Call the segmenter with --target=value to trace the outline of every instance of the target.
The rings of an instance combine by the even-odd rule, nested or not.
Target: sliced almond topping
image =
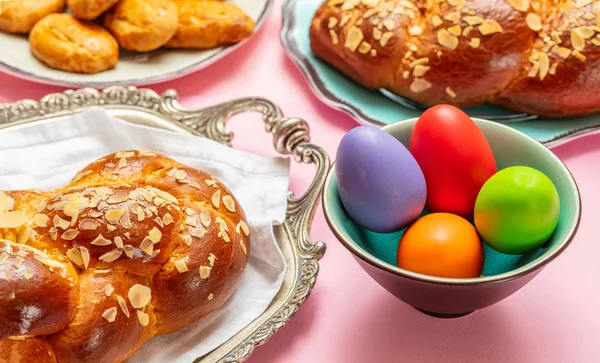
[[[363,41],[359,47],[358,49],[359,53],[364,54],[366,54],[370,52],[371,48],[372,48],[370,44],[364,41]]]
[[[383,22],[384,26],[388,31],[392,31],[393,30],[395,26],[395,22],[393,20],[389,19]]]
[[[65,240],[70,241],[74,239],[78,236],[79,232],[78,230],[66,230],[61,236],[62,239]]]
[[[575,0],[575,7],[577,8],[581,8],[586,6],[592,3],[593,0]]]
[[[28,220],[27,216],[23,212],[17,211],[6,212],[0,213],[0,228],[17,228],[22,226],[26,224]],[[66,220],[67,225],[68,227],[68,223]]]
[[[115,157],[120,158],[130,158],[135,156],[135,153],[130,151],[120,151],[122,152],[117,152],[115,155]]]
[[[243,240],[241,238],[239,242],[240,244],[240,246],[244,254],[247,255],[247,249],[245,245]]]
[[[110,223],[114,225],[118,224],[121,217],[125,211],[125,209],[115,209],[108,211],[105,215],[105,219]]]
[[[210,253],[208,257],[209,263],[212,268],[214,265],[215,259],[216,261],[216,256],[212,253]]]
[[[452,98],[456,98],[457,94],[449,87],[446,87],[445,91],[447,95],[451,97]]]
[[[537,14],[531,13],[529,13],[526,17],[526,23],[529,28],[533,31],[538,32],[542,30],[542,23],[540,18]]]
[[[47,205],[47,201],[45,200],[43,201],[41,201],[36,207],[36,211],[37,213],[41,213],[45,210]],[[10,210],[15,207],[14,206],[13,204],[13,207],[11,209],[7,209]],[[14,203],[14,201],[12,202]]]
[[[78,227],[81,230],[95,230],[99,228],[100,227],[100,223],[95,220],[86,218],[86,219],[81,220]]]
[[[482,24],[478,26],[478,29],[483,36],[502,32],[503,30],[501,26],[497,21],[489,19],[486,19]],[[528,15],[532,15],[534,14],[530,14]]]
[[[23,276],[26,280],[30,280],[34,275],[34,271],[30,269],[26,269],[24,272]]]
[[[4,212],[11,211],[13,210],[15,206],[15,202],[13,198],[9,196],[5,193],[1,191],[0,192],[0,212]],[[43,211],[43,207],[42,210],[37,213],[40,213]],[[39,206],[38,204],[38,208],[39,210]],[[46,202],[41,202],[44,203]],[[45,204],[44,207],[45,209]]]
[[[600,39],[596,38],[595,38],[591,40],[591,43],[595,46],[600,46]]]
[[[114,287],[110,284],[107,284],[105,287],[105,293],[107,297],[110,297],[113,293],[115,291]]]
[[[385,47],[391,38],[392,38],[393,34],[392,32],[387,32],[383,34],[380,40],[380,43],[381,47]]]
[[[18,256],[25,257],[28,255],[28,251],[23,250],[19,250],[17,253]]]
[[[382,36],[382,31],[377,28],[373,28],[373,38],[376,40],[380,40]]]
[[[59,211],[65,210],[64,209],[64,208],[69,202],[68,200],[64,200],[51,206],[52,208],[52,210]]]
[[[571,30],[571,43],[574,49],[580,51],[584,49],[585,47],[585,40],[581,34],[578,28],[576,28]]]
[[[344,46],[354,52],[356,51],[359,45],[362,41],[364,37],[362,31],[358,28],[354,26],[349,30],[349,31],[346,37],[345,43]]]
[[[210,301],[213,300],[214,296],[214,295],[215,294],[211,293],[209,294],[207,299]]]
[[[76,265],[80,267],[81,267],[85,264],[84,263],[81,252],[78,248],[75,247],[68,250],[67,250],[66,254],[70,261],[74,263]]]
[[[431,67],[428,66],[418,65],[414,67],[413,72],[413,76],[416,77],[421,77],[425,75],[428,70],[430,70]]]
[[[233,213],[236,211],[236,208],[234,199],[229,195],[226,195],[222,197],[223,204],[227,210]]]
[[[419,65],[427,64],[429,62],[429,58],[427,57],[423,57],[414,61],[409,64],[409,67],[413,68]]]
[[[410,87],[411,92],[418,93],[426,90],[430,88],[432,85],[431,83],[421,78],[415,78],[411,84]]]
[[[454,23],[457,24],[461,18],[461,15],[459,11],[455,11],[444,16],[444,19]]]
[[[536,76],[539,70],[540,66],[539,62],[534,62],[529,72],[528,73],[528,77],[532,78]]]
[[[189,263],[189,257],[185,257],[181,259],[176,261],[175,262],[175,266],[179,273],[183,273],[188,271],[188,268],[187,263]]]
[[[582,54],[582,53],[577,50],[573,50],[571,54],[576,58],[581,61],[585,61],[586,60],[586,56]]]
[[[178,180],[182,180],[187,178],[187,173],[183,170],[178,170],[174,173],[174,177]]]
[[[49,223],[49,218],[47,215],[43,214],[36,214],[35,216],[34,214],[33,221],[34,225],[38,227],[47,227],[47,226]]]
[[[113,243],[109,240],[108,240],[101,235],[98,235],[95,240],[91,242],[91,245],[105,246],[110,245]]]
[[[153,157],[157,156],[156,155],[156,154],[150,151],[144,150],[139,150],[138,152],[140,156]]]
[[[151,289],[146,286],[138,284],[134,284],[129,290],[128,293],[128,298],[133,308],[137,309],[145,307],[149,303],[151,299]]]
[[[214,207],[218,209],[220,205],[221,192],[222,191],[218,190],[212,195],[211,200],[211,201]]]
[[[199,269],[199,274],[201,278],[201,279],[205,279],[209,277],[211,272],[211,270],[212,268],[208,266],[200,266]]]
[[[461,35],[462,30],[460,26],[458,24],[447,29],[449,33],[450,33],[458,37],[459,36]]]
[[[152,255],[154,249],[154,245],[151,240],[147,237],[146,237],[139,246],[142,251],[149,255]]]
[[[196,216],[187,216],[185,220],[186,225],[193,227],[195,227],[198,223],[198,217]]]
[[[124,298],[118,295],[116,296],[120,309],[121,307],[121,310],[128,319],[130,316],[126,302]]]
[[[114,322],[116,318],[117,314],[117,309],[116,307],[112,307],[112,308],[106,310],[102,315],[102,317],[108,321],[110,323]],[[121,159],[124,160],[126,159]]]
[[[206,227],[210,226],[211,222],[211,218],[209,214],[205,212],[204,212],[200,214],[200,221],[204,227]]]
[[[240,221],[236,227],[236,233],[240,234],[241,236],[240,229],[244,234],[246,236],[248,236],[250,232],[249,229],[249,228],[245,221],[241,220]]]
[[[207,232],[204,228],[200,227],[196,227],[190,232],[190,236],[191,235],[198,238],[203,238],[204,236]]]
[[[0,255],[0,264],[4,264],[8,259],[11,256],[5,252],[2,252],[2,255]]]
[[[566,59],[571,55],[571,51],[567,48],[558,46],[559,45],[555,45],[551,50],[551,52],[564,59]]]
[[[120,158],[118,164],[117,163],[118,168],[122,169],[123,168],[127,167],[128,163],[127,165],[127,159],[123,158]]]
[[[459,42],[458,38],[454,35],[448,32],[448,30],[444,29],[440,29],[437,33],[437,39],[439,44],[449,49],[455,50]]]
[[[437,15],[433,15],[431,22],[431,23],[434,29],[443,23],[443,20]]]
[[[106,225],[108,233],[109,232],[114,232],[117,228],[118,227],[108,224],[110,225]]]
[[[79,247],[81,254],[85,270],[86,269],[88,268],[91,257],[89,251],[86,247],[80,246],[82,247]]]
[[[418,35],[422,33],[423,29],[417,25],[415,25],[409,28],[409,34],[414,36]],[[391,30],[390,28],[389,30]]]
[[[136,312],[139,323],[144,327],[146,327],[149,323],[150,319],[148,314],[142,311],[138,310]]]
[[[117,236],[117,237],[114,238],[114,242],[115,246],[119,249],[123,249],[123,247],[124,247],[122,238]]]
[[[131,228],[132,224],[130,218],[130,214],[128,209],[124,209],[123,213],[119,219],[119,222],[120,224],[123,228],[127,229]]]
[[[405,59],[409,59],[413,54],[414,53],[410,50],[409,50],[405,53],[404,58]]]
[[[117,249],[115,249],[99,257],[99,260],[108,263],[113,262],[119,259],[122,254],[122,251]]]
[[[17,269],[21,268],[20,267],[24,262],[25,261],[23,257],[19,256],[18,256],[14,259],[13,264],[13,266]]]
[[[539,70],[540,80],[542,80],[547,76],[549,69],[550,65],[549,62],[549,58],[547,54],[546,53],[540,52],[538,56],[539,58],[540,69]]]
[[[191,236],[186,234],[183,238],[184,242],[188,247],[191,246],[192,242],[193,241]]]
[[[153,244],[155,244],[159,243],[162,237],[162,233],[161,232],[158,228],[154,227],[149,233],[149,237]]]
[[[527,11],[529,8],[529,0],[508,0],[509,5],[516,10],[522,12],[527,12]]]
[[[48,232],[49,232],[49,236],[55,241],[57,240],[58,235],[56,227],[51,227]]]
[[[65,206],[63,210],[64,214],[70,217],[74,217],[78,215],[86,209],[88,208],[89,204],[89,200],[86,198],[78,198],[69,202]]]
[[[29,240],[31,236],[33,231],[32,229],[28,227],[24,227],[19,231],[17,239],[17,243],[22,244],[26,244]]]
[[[462,18],[468,25],[472,26],[479,25],[483,23],[484,21],[484,19],[478,16],[465,16]]]
[[[123,251],[128,258],[133,259],[134,250],[133,246],[129,245],[125,245],[124,247],[123,245]]]
[[[469,45],[473,48],[478,48],[480,45],[480,39],[478,38],[471,38]]]

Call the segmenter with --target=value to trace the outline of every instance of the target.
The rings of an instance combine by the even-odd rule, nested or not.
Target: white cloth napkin
[[[91,108],[79,114],[0,130],[0,190],[27,189],[51,190],[66,185],[78,171],[94,160],[107,154],[128,149],[147,149],[161,153],[187,165],[205,170],[221,180],[235,195],[247,215],[252,237],[249,263],[238,288],[230,300],[221,308],[202,320],[176,333],[152,338],[128,362],[189,362],[215,349],[263,313],[281,287],[286,263],[273,236],[272,225],[283,223],[287,206],[286,199],[289,180],[289,158],[267,158],[226,147],[208,139],[132,124],[109,116],[103,108]]]

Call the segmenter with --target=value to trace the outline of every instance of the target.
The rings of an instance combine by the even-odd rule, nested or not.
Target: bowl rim
[[[322,195],[323,211],[326,221],[333,233],[346,249],[361,260],[378,269],[415,281],[439,285],[464,286],[478,286],[502,283],[523,277],[544,267],[565,251],[575,237],[580,225],[582,208],[581,196],[578,185],[571,172],[561,159],[557,156],[547,147],[535,139],[520,131],[509,127],[503,124],[479,118],[470,118],[474,121],[491,124],[522,136],[543,147],[551,156],[567,173],[577,196],[576,215],[576,221],[561,246],[554,251],[535,260],[533,264],[522,271],[516,272],[515,270],[497,275],[472,278],[451,278],[431,276],[406,270],[386,263],[364,251],[344,237],[330,216],[330,212],[327,200],[327,192],[333,182],[333,172],[337,161],[333,161],[328,171]],[[379,128],[386,131],[401,124],[418,121],[418,116]]]

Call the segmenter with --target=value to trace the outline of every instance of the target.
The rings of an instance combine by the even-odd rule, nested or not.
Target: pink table
[[[314,292],[297,314],[267,345],[257,348],[250,363],[285,362],[455,362],[600,362],[600,273],[598,231],[594,229],[600,214],[600,146],[600,134],[586,137],[554,149],[555,153],[567,163],[579,185],[585,207],[579,232],[571,247],[522,290],[501,303],[462,319],[446,321],[425,316],[399,301],[369,278],[328,229],[321,211],[316,215],[311,236],[328,244],[328,251],[321,264],[320,275]],[[324,147],[333,160],[340,138],[356,124],[351,118],[322,104],[312,93],[302,75],[287,58],[279,40],[281,12],[279,1],[262,30],[251,40],[223,61],[185,78],[151,87],[159,92],[172,88],[176,89],[184,106],[199,107],[245,96],[261,96],[276,102],[287,115],[305,118],[311,124],[313,141]],[[257,116],[242,117],[232,123],[232,128],[240,134],[250,134],[234,142],[237,146],[256,153],[272,155],[269,136],[262,132]],[[24,98],[38,99],[48,93],[62,91],[58,88],[38,85],[0,74],[0,102],[9,102]],[[306,189],[312,175],[310,167],[293,167],[291,188],[299,193]]]

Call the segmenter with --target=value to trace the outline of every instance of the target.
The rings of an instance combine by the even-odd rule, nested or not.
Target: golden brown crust
[[[10,284],[0,286],[0,309],[9,313],[0,316],[0,339],[16,335],[47,335],[58,361],[124,361],[152,336],[177,331],[209,314],[224,304],[236,288],[248,260],[250,240],[246,217],[239,203],[228,189],[211,175],[152,152],[134,150],[111,154],[90,164],[76,175],[70,185],[49,194],[26,191],[0,192],[0,235],[14,242],[3,242],[12,249],[6,257],[0,257],[0,278],[5,274]],[[49,291],[53,292],[40,308],[49,318],[31,323],[26,332],[21,330],[24,318],[14,310],[25,304],[31,304]],[[46,267],[50,263],[65,263],[70,271],[63,277],[55,265],[53,273]],[[14,249],[25,249],[32,252],[24,253],[18,271],[14,266],[17,253]],[[29,279],[20,278],[30,268],[35,271]],[[13,290],[17,292],[13,300],[11,294]]]
[[[15,33],[28,33],[36,23],[46,16],[53,13],[58,13],[62,11],[65,4],[65,0],[21,0],[19,1],[8,1],[0,2],[0,30]]]
[[[177,32],[173,38],[165,46],[169,48],[184,48],[207,49],[236,43],[250,36],[253,32],[255,25],[254,21],[241,9],[234,4],[220,1],[208,1],[178,0],[174,2],[177,5],[179,13],[179,24]]]
[[[67,259],[61,256],[48,255],[42,251],[23,245],[3,240],[0,240],[0,305],[0,339],[17,336],[35,336],[52,334],[64,329],[74,316],[75,308],[78,297],[78,275]]]
[[[323,3],[314,16],[309,35],[313,53],[365,87],[376,89],[385,88],[399,95],[426,105],[445,103],[463,107],[477,106],[485,102],[495,103],[516,111],[536,114],[549,117],[585,114],[600,111],[599,81],[593,74],[600,64],[600,2],[556,0],[495,0],[491,1],[463,0],[380,1],[376,0],[328,0]],[[577,44],[571,44],[572,37],[577,37]]]
[[[81,293],[76,316],[67,328],[48,338],[59,362],[123,362],[129,357],[154,335],[156,320],[150,305],[138,310],[134,309],[128,297],[129,290],[136,284],[147,286],[149,282],[145,278],[120,271],[114,270],[107,272],[87,270],[81,275]],[[142,326],[137,316],[137,310],[143,311],[149,315],[149,322],[147,326]],[[113,310],[115,319],[111,322],[102,316],[107,312]],[[120,306],[118,297],[122,298],[125,303],[125,309]],[[107,296],[107,285],[112,292]]]
[[[91,20],[95,19],[116,4],[120,0],[67,0],[68,7],[73,15],[77,18],[87,20]]]
[[[90,22],[80,21],[67,14],[53,14],[46,17],[36,24],[32,30],[29,37],[32,54],[38,59],[53,68],[70,72],[93,74],[112,68],[118,63],[119,51],[117,42],[105,29],[98,25]]]
[[[22,363],[26,362],[47,363],[56,363],[57,361],[52,349],[52,348],[43,335],[41,337],[9,339],[0,340],[0,363]]]
[[[104,15],[104,26],[114,35],[121,47],[130,50],[144,52],[154,50],[166,44],[173,36],[176,33],[178,25],[178,17],[177,8],[171,0],[155,0],[151,1],[139,0],[122,0]]]

